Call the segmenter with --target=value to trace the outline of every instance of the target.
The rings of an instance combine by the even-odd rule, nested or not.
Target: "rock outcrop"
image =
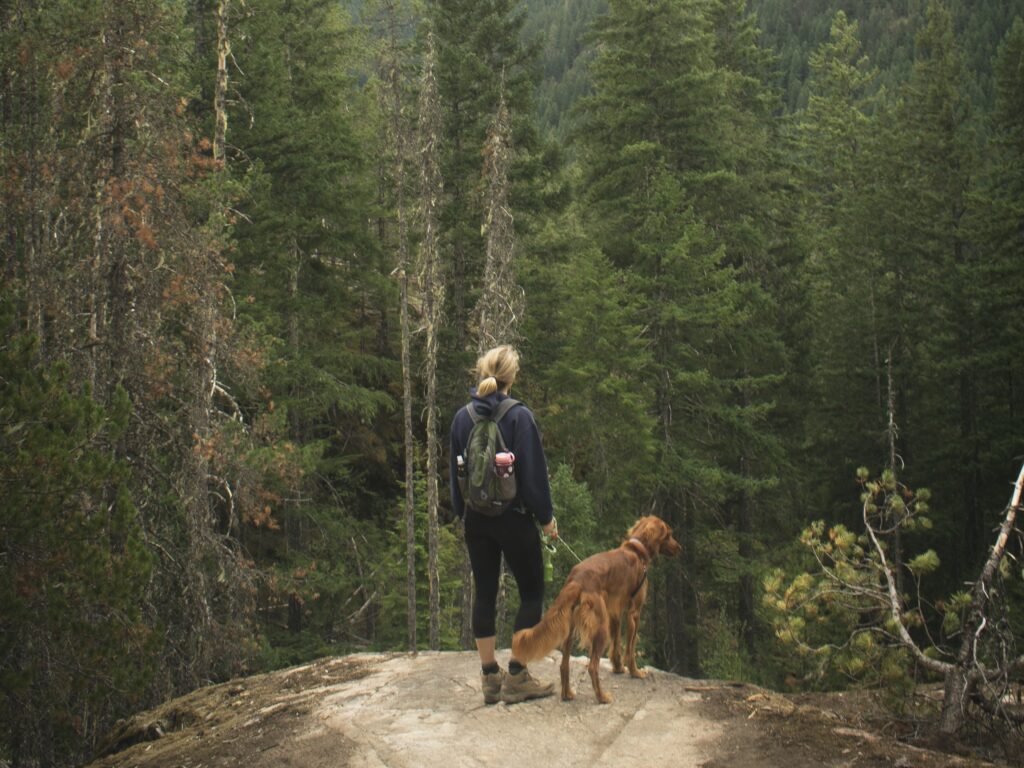
[[[354,654],[200,689],[122,724],[111,736],[104,754],[91,768],[215,767],[274,768],[281,766],[375,768],[565,768],[571,766],[630,768],[755,768],[812,768],[831,766],[904,764],[918,766],[969,765],[967,761],[918,749],[851,728],[834,713],[794,704],[789,698],[748,685],[692,680],[652,669],[644,680],[612,674],[606,660],[602,666],[602,683],[615,699],[608,706],[596,703],[582,657],[574,658],[571,667],[577,700],[563,703],[558,696],[512,705],[483,705],[476,652],[421,653],[417,654]],[[558,680],[557,654],[530,666],[536,677]]]

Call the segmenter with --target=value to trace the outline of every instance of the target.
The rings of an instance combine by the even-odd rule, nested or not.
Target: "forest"
[[[513,395],[531,407],[542,432],[560,533],[552,593],[580,557],[617,545],[638,516],[656,513],[674,528],[683,553],[654,567],[640,638],[645,662],[680,675],[749,681],[782,691],[882,687],[898,706],[920,682],[960,683],[965,697],[943,707],[942,726],[965,737],[1020,725],[998,702],[1021,681],[1024,579],[1012,492],[1024,449],[1024,0],[749,0],[0,0],[0,763],[58,767],[88,760],[116,720],[203,684],[357,650],[469,649],[472,590],[461,529],[448,497],[448,425],[469,397],[477,354],[497,343],[515,344],[523,362]],[[508,648],[517,593],[508,575],[499,618],[499,648]]]

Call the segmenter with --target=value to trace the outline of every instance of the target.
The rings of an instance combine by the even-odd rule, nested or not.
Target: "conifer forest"
[[[684,551],[654,567],[640,636],[645,663],[687,676],[749,681],[783,691],[880,686],[896,698],[929,681],[962,692],[942,713],[944,730],[1018,720],[998,704],[1024,673],[1024,554],[1011,499],[1024,455],[1024,0],[0,0],[0,764],[63,767],[91,758],[114,721],[204,684],[352,651],[472,648],[470,571],[448,491],[448,425],[469,396],[477,354],[498,343],[514,343],[523,360],[512,394],[532,408],[543,436],[561,538],[581,557],[618,545],[636,517],[655,513],[671,524]],[[499,648],[508,648],[517,592],[509,574],[499,607]],[[577,561],[559,545],[548,600]]]

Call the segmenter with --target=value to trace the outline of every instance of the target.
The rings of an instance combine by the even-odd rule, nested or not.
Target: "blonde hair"
[[[477,394],[481,396],[486,396],[502,389],[506,389],[512,385],[519,370],[519,354],[511,345],[501,345],[490,350],[483,354],[477,361],[475,370],[479,380]]]

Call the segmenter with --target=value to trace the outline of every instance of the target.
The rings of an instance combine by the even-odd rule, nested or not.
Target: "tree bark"
[[[897,449],[898,427],[895,420],[896,400],[896,394],[893,370],[893,357],[896,345],[894,341],[890,346],[887,361],[887,440],[888,450],[887,465],[895,480],[897,476]],[[891,537],[891,553],[897,591],[901,596],[904,592],[904,580],[903,553],[900,520],[892,520],[893,531]]]
[[[438,570],[439,524],[439,453],[437,383],[438,336],[444,297],[444,289],[438,254],[438,207],[443,186],[439,168],[439,139],[441,131],[440,111],[434,70],[435,56],[433,37],[430,33],[420,100],[421,171],[424,232],[421,248],[421,265],[420,276],[425,309],[426,343],[424,374],[426,382],[427,451],[426,461],[428,528],[429,634],[429,647],[434,650],[440,648],[439,627],[440,615]]]
[[[473,587],[472,568],[469,560],[468,549],[465,542],[465,533],[464,522],[460,521],[457,526],[458,533],[461,543],[462,560],[461,569],[462,588],[461,597],[460,646],[464,649],[472,649],[474,644],[472,625]]]
[[[513,217],[509,208],[509,184],[508,173],[512,153],[510,144],[511,134],[510,117],[505,100],[503,78],[498,109],[489,130],[483,151],[485,160],[483,172],[487,182],[485,219],[482,227],[486,234],[486,243],[483,286],[475,311],[478,321],[477,354],[503,343],[517,342],[524,303],[524,293],[515,283],[514,262],[515,238]]]
[[[408,223],[405,194],[406,176],[406,132],[403,115],[401,72],[399,58],[398,17],[395,3],[388,0],[384,4],[388,25],[388,54],[385,63],[385,78],[388,85],[393,148],[395,153],[394,172],[398,237],[397,248],[397,272],[400,294],[400,319],[402,382],[403,422],[405,460],[404,474],[405,482],[404,523],[406,539],[407,643],[408,651],[415,651],[417,647],[417,621],[415,537],[415,444],[412,410],[411,334],[409,308],[409,276]]]
[[[738,601],[740,628],[740,639],[748,655],[752,659],[755,654],[755,611],[754,580],[752,574],[747,570],[739,577],[738,590]],[[744,569],[750,569],[753,564],[753,544],[752,503],[749,492],[743,490],[741,494],[737,517],[738,551]],[[749,473],[749,462],[743,456],[740,463],[742,476],[746,477]]]
[[[951,735],[957,733],[962,727],[965,721],[965,707],[970,694],[970,682],[965,670],[961,665],[950,666],[945,676],[943,692],[943,698],[939,726],[940,732]]]
[[[220,0],[217,9],[217,71],[214,98],[215,127],[212,150],[214,160],[223,164],[225,157],[225,145],[228,120],[226,106],[226,96],[228,88],[228,81],[227,60],[230,53],[230,40],[228,34],[228,16],[230,8],[230,0]]]

